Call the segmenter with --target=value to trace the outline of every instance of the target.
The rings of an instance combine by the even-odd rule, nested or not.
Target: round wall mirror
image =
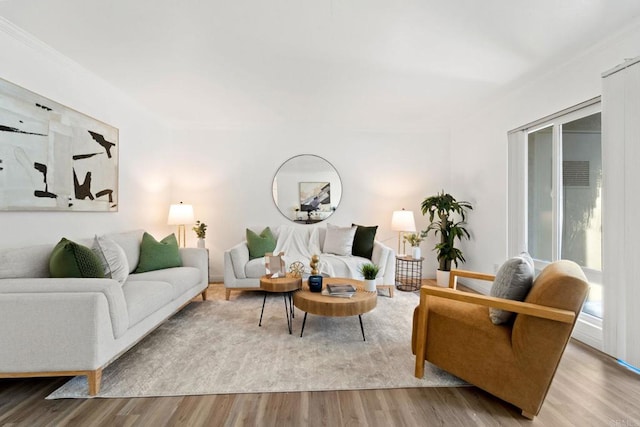
[[[280,212],[286,217],[292,221],[303,224],[310,224],[320,222],[328,218],[338,206],[341,198],[342,186],[340,178],[335,168],[325,159],[315,155],[304,154],[290,158],[281,165],[274,176],[272,188],[273,199]]]

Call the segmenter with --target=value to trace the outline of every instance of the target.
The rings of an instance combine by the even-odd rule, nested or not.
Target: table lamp
[[[191,224],[195,223],[194,217],[194,213],[192,205],[180,203],[178,204],[171,204],[168,217],[168,225],[178,225],[178,236],[177,234],[178,245],[184,247],[186,246],[186,231],[185,224]]]
[[[408,211],[404,209],[397,211],[393,211],[391,227],[393,231],[398,231],[398,256],[404,256],[404,246],[403,247],[403,252],[400,254],[400,244],[402,240],[402,234],[406,232],[415,232],[416,230],[414,216],[412,211]]]

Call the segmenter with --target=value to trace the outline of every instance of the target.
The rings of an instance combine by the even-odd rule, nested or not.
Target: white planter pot
[[[377,288],[376,287],[376,279],[365,279],[364,282],[364,287],[365,291],[371,292],[375,292]]]
[[[437,285],[443,287],[448,287],[449,283],[450,271],[442,271],[438,269],[437,272]]]
[[[197,241],[197,247],[200,248],[205,248],[205,239],[203,238],[198,238]]]
[[[418,246],[414,247],[412,247],[412,258],[416,259],[420,259],[421,257],[421,248]]]

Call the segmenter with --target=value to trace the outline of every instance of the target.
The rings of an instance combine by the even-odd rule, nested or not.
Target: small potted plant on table
[[[410,244],[412,249],[412,258],[417,259],[421,259],[421,250],[419,245],[423,241],[426,236],[427,231],[422,231],[418,233],[405,234],[404,240]]]
[[[365,291],[373,292],[377,290],[376,284],[376,278],[381,267],[373,263],[364,263],[359,268],[360,273],[363,275],[365,284]]]
[[[205,248],[205,241],[207,225],[205,223],[201,222],[198,220],[195,225],[192,229],[196,234],[198,239],[197,242],[197,247],[200,248]]]

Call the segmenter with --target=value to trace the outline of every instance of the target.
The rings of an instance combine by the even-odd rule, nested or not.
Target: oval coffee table
[[[300,337],[302,337],[307,316],[308,313],[318,315],[334,317],[353,316],[358,315],[360,323],[363,339],[366,341],[361,315],[374,309],[377,303],[377,292],[368,292],[363,290],[363,282],[358,280],[345,278],[323,278],[323,289],[326,289],[326,284],[351,284],[356,288],[356,292],[352,297],[348,298],[325,295],[321,293],[315,293],[310,291],[306,280],[301,289],[293,293],[293,302],[295,307],[305,312]]]

